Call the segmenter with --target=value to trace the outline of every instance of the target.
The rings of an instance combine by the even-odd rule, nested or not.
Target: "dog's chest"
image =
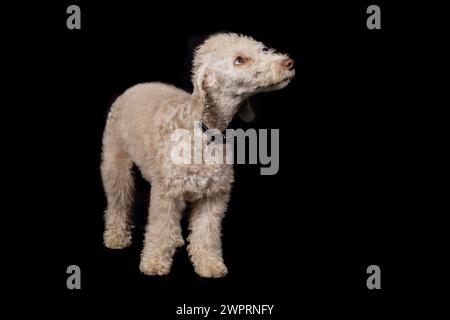
[[[200,165],[189,165],[180,167],[172,171],[171,178],[169,182],[169,188],[174,195],[183,197],[186,200],[195,200],[203,196],[207,196],[220,191],[225,185],[230,183],[230,176],[232,176],[232,167],[228,165],[212,166]]]
[[[214,180],[211,176],[195,174],[191,174],[186,176],[182,182],[182,187],[183,193],[185,197],[195,197],[200,194],[207,192],[214,184]]]

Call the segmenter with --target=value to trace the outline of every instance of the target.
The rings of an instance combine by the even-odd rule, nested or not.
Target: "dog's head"
[[[295,74],[294,61],[285,54],[279,53],[272,49],[268,48],[262,43],[255,40],[249,37],[232,33],[220,33],[209,37],[205,42],[196,49],[194,57],[192,76],[195,87],[208,91],[215,91],[221,94],[227,94],[239,96],[246,98],[259,92],[277,90],[286,87]]]

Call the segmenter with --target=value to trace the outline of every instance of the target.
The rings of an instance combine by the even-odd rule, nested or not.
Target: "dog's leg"
[[[167,196],[165,193],[159,190],[158,186],[152,186],[150,201],[149,216],[146,230],[144,246],[141,256],[140,268],[141,272],[147,275],[164,275],[169,273],[172,263],[173,256],[177,247],[183,246],[184,242],[181,231],[180,221],[185,205],[184,201]]]
[[[103,183],[107,198],[107,208],[104,216],[105,222],[104,243],[106,247],[114,249],[120,249],[131,245],[132,213],[132,209],[134,190],[134,182],[132,172],[133,163],[114,136],[114,131],[107,125],[103,142],[103,149],[101,171]]]
[[[213,278],[224,277],[227,273],[227,269],[223,261],[222,255],[221,232],[221,223],[228,203],[229,195],[223,194],[205,198],[194,203],[193,209],[189,224],[189,228],[191,232],[188,239],[189,242],[188,249],[189,254],[197,274],[203,277],[215,277]]]

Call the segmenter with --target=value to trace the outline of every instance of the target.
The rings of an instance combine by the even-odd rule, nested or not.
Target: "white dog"
[[[175,164],[171,159],[172,140],[171,135],[175,129],[183,128],[194,132],[194,121],[200,121],[207,127],[223,131],[241,107],[240,113],[248,120],[253,116],[245,101],[256,93],[284,88],[294,76],[294,62],[288,56],[267,48],[261,43],[247,36],[229,33],[213,35],[196,49],[193,63],[192,78],[194,89],[191,94],[167,84],[157,83],[139,84],[129,89],[115,101],[109,114],[104,134],[101,171],[108,204],[105,214],[104,244],[109,248],[118,249],[131,245],[132,209],[134,185],[132,170],[134,162],[151,185],[149,216],[139,270],[148,275],[164,275],[169,273],[176,248],[184,244],[180,226],[181,216],[187,202],[193,204],[189,223],[188,252],[197,274],[203,277],[223,277],[228,273],[222,257],[221,236],[221,223],[226,210],[233,178],[233,169],[231,164]]]

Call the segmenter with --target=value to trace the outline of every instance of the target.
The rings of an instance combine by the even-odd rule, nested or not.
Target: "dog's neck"
[[[200,116],[200,120],[209,128],[213,128],[222,131],[226,129],[236,113],[243,102],[243,98],[239,96],[224,95],[220,92],[211,92],[203,96],[202,99],[197,99],[197,101],[200,105],[198,109]]]

